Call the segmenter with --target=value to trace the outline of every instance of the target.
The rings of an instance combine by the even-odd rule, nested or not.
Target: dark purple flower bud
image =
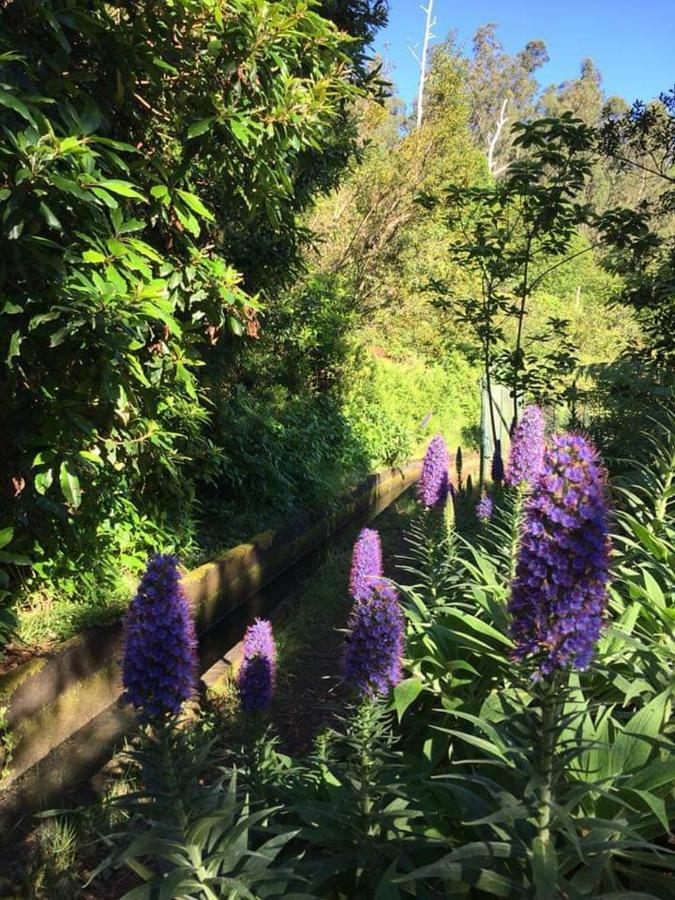
[[[344,663],[344,680],[362,696],[385,694],[400,681],[405,628],[403,614],[399,604],[397,592],[393,584],[381,578],[369,599],[356,601],[349,616]]]
[[[521,543],[509,604],[516,657],[521,660],[528,659],[535,664],[539,677],[570,665],[583,669],[589,664],[602,627],[606,608],[610,541],[608,535],[608,507],[606,493],[606,474],[590,441],[581,435],[561,434],[551,438],[551,447],[545,452],[541,473],[526,504]]]
[[[504,478],[504,467],[501,452],[501,442],[497,441],[496,443],[491,465],[491,476],[493,483],[500,485]]]
[[[420,479],[418,483],[418,497],[425,509],[445,505],[450,489],[450,481],[448,472],[449,466],[449,454],[444,440],[441,435],[437,435],[430,442],[424,458]]]
[[[383,576],[382,551],[380,537],[376,530],[365,528],[360,533],[354,545],[349,580],[349,589],[351,597],[355,600],[366,600],[371,594],[377,580]]]
[[[183,703],[194,693],[197,667],[197,646],[193,618],[181,585],[177,559],[170,555],[156,555],[150,559],[135,596],[126,614],[124,622],[124,645],[122,673],[126,699],[134,706],[141,721],[154,721],[169,714],[178,714]]]
[[[544,415],[538,406],[532,405],[525,408],[520,419],[513,432],[505,480],[508,485],[515,487],[534,484],[541,471],[544,453]]]
[[[482,521],[486,522],[491,519],[493,512],[493,502],[491,497],[484,493],[476,506],[476,516]]]
[[[268,620],[257,619],[247,628],[243,642],[243,659],[237,675],[236,682],[242,708],[247,715],[266,711],[271,703],[276,679],[276,647],[271,624]]]

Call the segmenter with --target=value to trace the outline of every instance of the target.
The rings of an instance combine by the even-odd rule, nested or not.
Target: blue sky
[[[590,56],[602,72],[606,93],[623,95],[630,103],[635,99],[648,99],[675,85],[675,0],[553,0],[491,0],[434,0],[434,13],[438,22],[433,32],[439,40],[455,28],[460,42],[470,48],[472,35],[478,25],[490,22],[498,23],[498,35],[508,53],[516,52],[530,39],[544,39],[551,61],[539,71],[539,79],[543,84],[556,83],[578,76],[580,59]],[[417,95],[417,65],[408,49],[409,43],[421,46],[424,18],[420,4],[427,6],[427,0],[390,0],[390,23],[377,37],[374,48],[385,57],[393,69],[391,73],[399,94],[409,103]]]

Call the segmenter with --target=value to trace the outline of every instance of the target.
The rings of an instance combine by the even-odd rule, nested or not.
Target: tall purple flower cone
[[[484,493],[476,505],[476,515],[479,520],[486,522],[492,518],[493,512],[493,501],[491,497]]]
[[[376,581],[383,576],[382,550],[379,534],[376,530],[365,528],[360,533],[354,545],[349,580],[349,589],[351,597],[355,600],[365,600],[372,594]]]
[[[242,708],[247,715],[265,712],[271,703],[276,679],[276,647],[271,624],[268,620],[256,619],[247,629],[244,637],[243,660],[237,675],[236,682]]]
[[[553,437],[544,457],[542,471],[532,494],[526,503],[522,539],[509,603],[516,658],[534,663],[538,676],[545,676],[571,665],[582,670],[589,664],[603,624],[606,607],[610,542],[608,534],[608,507],[606,495],[606,475],[593,444],[582,435],[562,434]]]
[[[181,586],[177,558],[170,555],[156,555],[150,559],[135,596],[126,614],[124,622],[124,643],[122,673],[126,699],[134,706],[141,721],[154,721],[179,712],[182,705],[194,692],[196,679],[197,659],[195,630],[190,608]]]
[[[344,679],[361,696],[368,697],[385,694],[400,681],[405,628],[403,614],[399,605],[397,591],[391,583],[382,579],[369,599],[355,602],[349,617],[344,662]]]
[[[446,501],[451,488],[449,473],[449,456],[446,444],[442,436],[437,434],[430,442],[423,461],[422,469],[418,485],[418,497],[423,506],[427,509],[444,505]]]
[[[543,412],[538,406],[532,405],[525,408],[520,419],[513,432],[505,479],[509,486],[516,487],[534,484],[542,469],[544,453],[544,438],[545,426]]]

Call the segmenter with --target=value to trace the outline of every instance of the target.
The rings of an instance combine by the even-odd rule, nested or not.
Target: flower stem
[[[556,700],[556,684],[554,680],[542,684],[540,692],[541,714],[541,728],[538,733],[539,747],[539,785],[537,802],[538,812],[537,818],[538,836],[543,846],[548,846],[550,839],[550,831],[553,794],[553,769],[556,740],[555,722],[557,705]]]
[[[516,572],[521,533],[522,518],[525,494],[525,488],[520,484],[516,490],[517,492],[515,497],[513,515],[511,535],[511,542],[509,564],[509,585],[513,582]]]

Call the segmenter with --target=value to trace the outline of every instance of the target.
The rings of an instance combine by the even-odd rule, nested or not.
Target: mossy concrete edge
[[[111,751],[113,744],[127,731],[132,718],[122,702],[119,663],[122,633],[120,624],[93,629],[38,660],[32,660],[0,679],[0,705],[7,707],[7,719],[16,745],[9,775],[0,787],[0,826],[12,822],[22,815],[51,803],[66,786],[91,775]],[[200,635],[317,546],[356,515],[386,496],[388,506],[420,476],[419,460],[401,469],[388,469],[369,477],[348,494],[336,510],[322,516],[303,514],[276,531],[260,534],[250,542],[236,547],[184,576],[184,589],[194,609]],[[91,739],[97,746],[86,747]]]

